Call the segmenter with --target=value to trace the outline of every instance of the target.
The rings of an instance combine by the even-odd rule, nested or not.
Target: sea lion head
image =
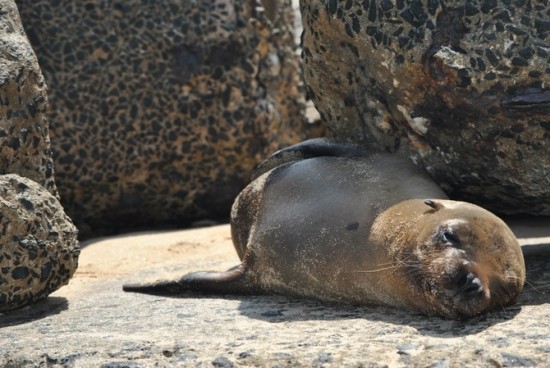
[[[409,304],[413,304],[417,309],[433,314],[434,313],[454,319],[461,319],[474,316],[486,311],[502,308],[514,302],[523,287],[525,276],[525,265],[519,244],[513,233],[503,221],[490,212],[470,203],[446,200],[428,200],[424,201],[412,200],[404,206],[415,206],[415,215],[407,228],[401,229],[407,233],[406,246],[398,247],[393,251],[398,263],[405,265],[402,269],[402,274],[409,283]]]

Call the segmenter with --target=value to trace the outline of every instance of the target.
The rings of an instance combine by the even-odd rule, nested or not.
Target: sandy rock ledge
[[[232,248],[228,225],[193,230],[144,233],[88,241],[83,246],[79,268],[70,284],[35,306],[0,315],[0,367],[164,367],[171,366],[194,367],[435,367],[544,367],[550,365],[550,240],[550,219],[522,221],[514,220],[513,227],[525,248],[529,283],[516,306],[460,323],[382,307],[361,307],[279,297],[167,298],[121,292],[123,282],[170,277],[201,269],[224,269],[237,263],[237,257]]]

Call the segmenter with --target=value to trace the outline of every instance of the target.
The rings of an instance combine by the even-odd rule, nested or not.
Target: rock
[[[546,46],[550,39],[549,5],[545,3],[485,1],[480,2],[416,0],[408,1],[369,0],[360,2],[327,0],[303,0],[301,4],[304,25],[303,48],[304,71],[308,92],[329,127],[340,139],[364,143],[372,148],[393,151],[410,158],[429,173],[453,198],[471,201],[498,212],[513,213],[550,214],[550,89],[550,52]]]
[[[8,0],[0,0],[0,175],[14,173],[31,179],[48,189],[50,193],[57,195],[54,179],[54,168],[48,132],[47,110],[48,106],[47,93],[47,88],[36,58],[23,29],[15,2]]]
[[[230,368],[234,367],[234,364],[230,360],[225,357],[217,357],[217,358],[213,360],[211,364],[215,367],[222,368]]]
[[[176,277],[197,270],[223,270],[238,264],[239,260],[232,245],[229,225],[187,230],[147,232],[90,240],[83,243],[80,266],[70,283],[45,300],[30,307],[0,314],[0,333],[5,343],[0,344],[0,367],[213,367],[213,361],[219,366],[250,367],[498,367],[550,367],[550,332],[548,318],[550,311],[550,220],[527,218],[523,224],[509,223],[522,244],[530,243],[545,244],[546,252],[526,256],[528,283],[515,305],[464,321],[452,321],[387,307],[324,303],[314,300],[266,295],[228,296],[209,296],[191,295],[175,298],[121,292],[124,283]],[[285,309],[282,317],[263,317],[262,312]]]
[[[79,249],[77,242],[77,231],[71,221],[64,213],[59,201],[44,188],[33,181],[15,174],[0,175],[0,311],[17,308],[44,298],[67,283],[77,268]]]
[[[305,128],[303,113],[303,97],[300,90],[298,58],[292,32],[293,12],[289,1],[274,2],[268,18],[256,1],[223,0],[211,1],[83,1],[17,0],[25,28],[36,51],[50,90],[52,147],[56,158],[56,179],[64,206],[84,235],[116,231],[136,226],[167,224],[183,225],[196,219],[228,217],[231,202],[248,180],[253,167],[269,153],[281,146],[295,143],[302,139]]]
[[[35,55],[24,32],[16,5],[13,1],[0,0],[0,288],[0,311],[13,309],[40,300],[67,283],[76,269],[78,256],[77,231],[59,203],[54,178],[54,167],[48,131],[47,112],[48,108],[47,89]]]

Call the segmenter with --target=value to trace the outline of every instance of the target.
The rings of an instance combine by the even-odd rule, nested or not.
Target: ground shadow
[[[453,337],[469,335],[478,333],[492,326],[509,320],[519,313],[521,307],[517,305],[499,311],[495,311],[462,321],[456,321],[434,316],[426,316],[413,311],[384,306],[360,306],[347,304],[331,303],[312,300],[300,300],[283,297],[267,297],[243,298],[239,307],[240,313],[250,318],[262,320],[273,323],[277,323],[293,321],[322,320],[357,319],[389,323],[397,325],[414,327],[421,334],[439,337]]]
[[[520,296],[518,302],[521,305],[538,305],[550,303],[550,244],[540,244],[522,247],[524,256],[527,274],[523,293]]]
[[[224,299],[241,301],[238,307],[240,314],[249,318],[277,324],[277,323],[301,321],[326,321],[356,319],[383,322],[415,328],[419,333],[439,337],[453,337],[469,335],[478,333],[494,325],[508,321],[518,314],[521,309],[521,305],[514,305],[499,311],[495,311],[462,321],[450,320],[435,316],[426,316],[414,311],[401,309],[385,306],[369,306],[330,302],[286,296],[274,295],[211,295],[196,293],[188,293],[175,296],[171,295],[165,297],[184,299],[188,298],[203,299]]]
[[[49,316],[59,314],[59,313],[68,309],[68,300],[63,297],[49,297],[30,305],[14,310],[0,313],[0,328],[19,325],[42,319]]]
[[[532,240],[542,240],[536,243],[550,243],[550,216],[505,216],[503,219],[520,241],[520,243],[524,240],[528,243],[533,243]]]

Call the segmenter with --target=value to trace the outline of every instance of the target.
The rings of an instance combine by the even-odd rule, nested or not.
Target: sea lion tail
[[[237,266],[225,272],[197,272],[186,275],[178,280],[165,280],[147,284],[127,284],[123,285],[123,290],[127,292],[134,292],[162,296],[170,296],[179,295],[190,292],[195,292],[207,294],[249,294],[255,291],[245,274],[241,266]]]
[[[253,174],[253,180],[270,170],[290,162],[299,161],[311,158],[320,157],[363,157],[367,156],[367,152],[364,146],[354,144],[338,143],[326,138],[315,138],[278,150],[257,166]]]

